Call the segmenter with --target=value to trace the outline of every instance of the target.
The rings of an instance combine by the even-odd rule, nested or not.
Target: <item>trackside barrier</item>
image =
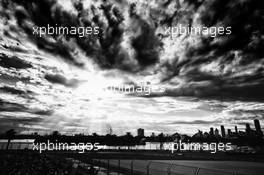
[[[233,172],[222,171],[209,169],[201,168],[199,168],[197,175],[213,175],[211,174],[216,175],[235,175],[235,173]]]
[[[149,173],[147,174],[156,175],[167,175],[169,170],[170,170],[171,165],[166,163],[152,162],[150,162],[149,166],[148,170],[149,168]]]
[[[186,174],[195,175],[199,175],[197,174],[198,168],[196,167],[187,166],[175,164],[171,164],[171,169],[170,167],[169,174],[172,175],[181,175],[185,174],[188,175]]]
[[[111,174],[111,172],[115,172],[121,175],[121,174],[136,175],[242,175],[244,174],[239,174],[235,172],[231,172],[212,169],[202,168],[190,166],[181,165],[173,163],[161,162],[156,161],[138,160],[128,160],[100,159],[93,159],[93,164],[107,169],[107,174]]]

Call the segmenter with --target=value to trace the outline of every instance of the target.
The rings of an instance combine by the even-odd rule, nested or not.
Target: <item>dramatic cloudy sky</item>
[[[259,119],[264,126],[264,111],[264,25],[263,5],[260,0],[238,0],[234,1],[224,0],[137,0],[85,0],[81,3],[74,0],[2,0],[0,7],[0,133],[14,127],[19,132],[35,132],[46,133],[56,130],[69,134],[77,132],[91,133],[96,132],[102,134],[109,133],[111,129],[115,134],[123,134],[130,131],[135,134],[137,128],[144,128],[147,134],[160,132],[171,133],[178,132],[192,134],[199,129],[206,131],[211,127],[219,127],[223,125],[232,130],[236,124],[242,131],[246,122],[253,124],[253,119]],[[101,35],[80,38],[76,35],[61,36],[55,35],[46,35],[41,38],[33,34],[32,26],[47,26],[47,24],[54,26],[100,26]],[[179,35],[172,38],[164,33],[166,27],[180,25],[197,26],[232,26],[232,34],[227,36],[219,36],[215,37],[194,35]],[[165,87],[165,92],[161,93],[152,92],[150,96],[145,96],[141,94],[126,94],[107,91],[106,87],[130,84],[138,85],[142,82],[149,82],[152,86]]]

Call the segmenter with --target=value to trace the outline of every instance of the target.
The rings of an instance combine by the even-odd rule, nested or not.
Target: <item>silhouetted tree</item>
[[[6,132],[5,134],[8,140],[7,147],[6,145],[6,150],[8,150],[10,143],[16,133],[14,129],[11,129],[7,131]]]
[[[59,131],[53,131],[52,136],[55,136],[56,137],[60,135]]]
[[[163,133],[160,133],[158,136],[158,137],[160,144],[160,149],[163,149],[163,145],[164,141],[165,138]]]

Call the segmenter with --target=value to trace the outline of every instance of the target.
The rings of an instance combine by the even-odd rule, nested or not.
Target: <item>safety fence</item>
[[[91,163],[99,167],[106,169],[106,174],[110,174],[117,173],[115,174],[142,175],[243,175],[235,172],[224,171],[212,169],[196,167],[191,166],[179,165],[179,164],[155,161],[139,160],[124,160],[102,159],[94,159]]]

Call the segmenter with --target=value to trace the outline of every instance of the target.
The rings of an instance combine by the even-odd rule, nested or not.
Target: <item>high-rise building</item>
[[[137,133],[138,137],[144,137],[144,129],[140,128],[137,130]]]
[[[246,124],[246,134],[249,135],[250,135],[251,131],[250,125],[247,123]]]
[[[238,134],[238,130],[236,125],[235,128],[235,133]]]
[[[223,125],[221,125],[221,134],[223,138],[226,136],[225,133],[225,129]]]
[[[213,127],[211,127],[209,133],[212,137],[214,135],[214,131]]]
[[[263,133],[261,129],[259,120],[257,119],[255,119],[254,122],[255,128],[258,135],[263,136]]]
[[[232,134],[232,133],[231,129],[228,129],[227,131],[229,138]]]
[[[219,133],[219,131],[216,127],[215,132],[215,136],[220,136]]]

